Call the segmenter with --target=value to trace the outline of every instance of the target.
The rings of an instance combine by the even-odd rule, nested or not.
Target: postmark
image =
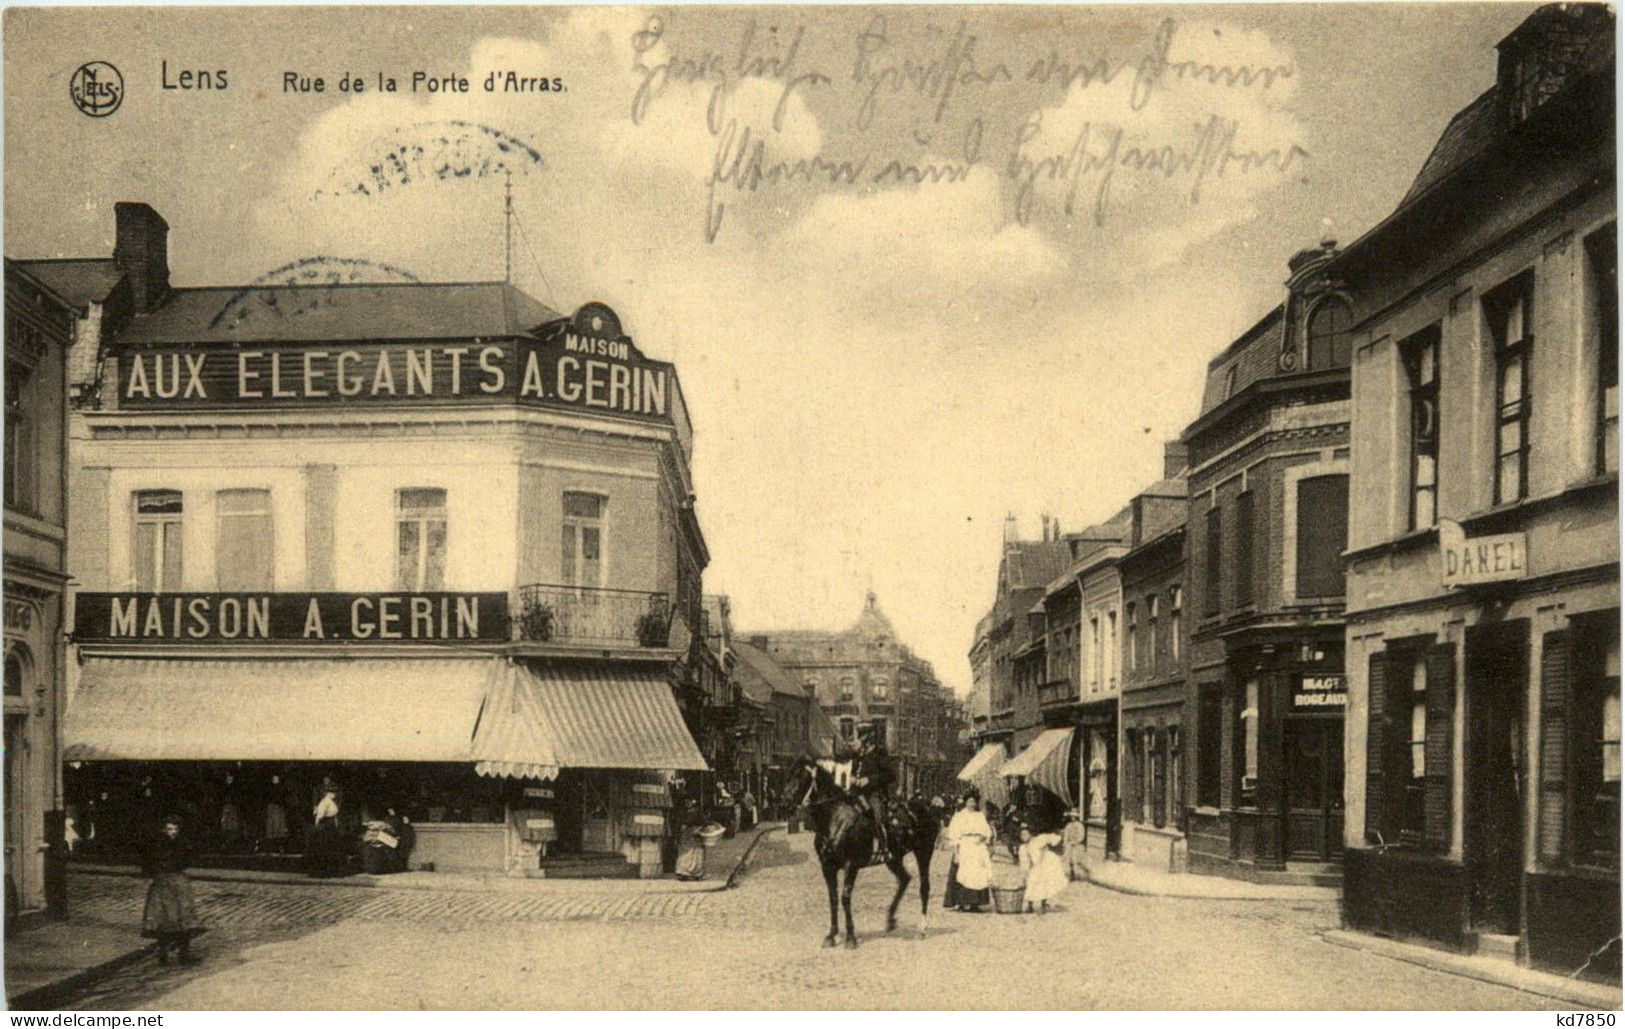
[[[310,198],[373,197],[415,185],[455,183],[514,173],[524,174],[544,167],[542,155],[534,146],[513,134],[483,124],[457,120],[423,122],[395,128],[358,151],[364,166],[360,170],[348,164],[335,168]]]
[[[367,284],[416,283],[421,281],[418,275],[394,265],[358,258],[318,255],[292,261],[266,272],[232,294],[210,321],[210,328],[232,330],[250,322],[298,317],[323,307],[332,307],[342,303],[342,287]]]

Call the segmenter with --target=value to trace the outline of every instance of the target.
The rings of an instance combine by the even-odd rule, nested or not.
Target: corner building
[[[118,204],[116,254],[103,268],[130,296],[128,311],[88,370],[72,425],[72,570],[80,585],[72,627],[76,675],[65,723],[69,795],[89,852],[124,849],[166,811],[180,811],[205,849],[225,859],[274,865],[301,849],[323,778],[338,785],[345,830],[394,808],[417,828],[411,867],[503,869],[513,874],[659,875],[670,807],[707,769],[690,731],[705,704],[693,664],[707,551],[693,510],[692,433],[674,367],[646,357],[602,303],[561,316],[506,283],[276,284],[237,288],[172,288],[167,281],[167,223],[147,204]]]
[[[1555,5],[1540,9],[1500,43],[1497,81],[1450,122],[1399,208],[1337,258],[1328,270],[1354,297],[1358,341],[1353,371],[1353,464],[1347,637],[1350,689],[1344,918],[1355,927],[1471,952],[1503,954],[1552,971],[1619,980],[1620,643],[1618,501],[1618,328],[1613,15],[1603,6]]]

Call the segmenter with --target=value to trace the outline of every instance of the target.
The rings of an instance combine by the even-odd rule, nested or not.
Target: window
[[[1088,800],[1087,817],[1095,819],[1107,818],[1108,808],[1107,770],[1108,746],[1104,730],[1097,728],[1090,730],[1088,768]]]
[[[1495,352],[1496,374],[1494,504],[1504,504],[1525,498],[1528,494],[1528,430],[1531,402],[1529,390],[1529,353],[1532,347],[1531,327],[1531,277],[1526,273],[1485,299],[1484,309]]]
[[[1226,399],[1234,395],[1237,383],[1237,365],[1232,365],[1226,370],[1224,382],[1224,395]]]
[[[1596,418],[1596,471],[1600,474],[1618,471],[1618,332],[1617,233],[1614,224],[1587,237],[1586,249],[1593,302],[1592,309],[1598,337],[1598,388]]]
[[[1137,621],[1137,609],[1135,604],[1131,603],[1126,606],[1126,645],[1128,656],[1128,668],[1130,672],[1137,671],[1140,663],[1140,657],[1138,649],[1140,644]]]
[[[1573,833],[1575,863],[1608,868],[1619,867],[1621,748],[1620,640],[1617,611],[1576,619],[1568,638],[1574,649],[1573,718]]]
[[[1313,371],[1349,367],[1350,359],[1353,315],[1349,303],[1337,297],[1330,297],[1318,304],[1310,316],[1308,324],[1308,370]]]
[[[1092,615],[1090,619],[1091,631],[1090,680],[1091,691],[1098,691],[1102,678],[1102,641],[1100,621],[1098,615]]]
[[[1418,659],[1411,666],[1409,698],[1408,769],[1409,775],[1402,787],[1405,797],[1401,824],[1397,827],[1402,835],[1408,834],[1420,837],[1425,815],[1425,792],[1427,725],[1427,669],[1425,661]]]
[[[135,534],[133,556],[133,577],[139,592],[159,592],[179,590],[182,584],[182,493],[171,490],[145,490],[134,493],[135,515]]]
[[[1115,686],[1117,681],[1120,657],[1118,639],[1118,612],[1114,609],[1107,612],[1107,640],[1103,657],[1106,668],[1106,679],[1108,688]]]
[[[565,585],[597,587],[602,584],[603,513],[607,500],[601,495],[579,492],[565,492],[563,499],[563,537],[562,568]]]
[[[871,699],[883,702],[889,700],[890,689],[888,680],[883,678],[875,681],[871,684]]]
[[[1142,735],[1141,774],[1142,791],[1141,806],[1141,822],[1149,824],[1154,821],[1158,807],[1158,798],[1154,796],[1156,777],[1156,732],[1148,728]]]
[[[397,491],[397,556],[396,589],[423,591],[444,589],[447,534],[446,490],[433,488],[410,488]]]
[[[1218,685],[1207,685],[1202,688],[1198,701],[1196,802],[1200,807],[1219,808],[1221,801],[1222,695]]]
[[[1448,851],[1452,830],[1451,761],[1455,700],[1455,645],[1434,643],[1429,639],[1390,642],[1384,650],[1370,654],[1367,681],[1370,717],[1367,734],[1366,829],[1370,842],[1391,845],[1421,846],[1434,851]]]
[[[1221,608],[1222,557],[1221,520],[1220,508],[1215,504],[1206,514],[1205,552],[1206,578],[1203,590],[1203,610],[1205,615],[1212,616],[1217,615]]]
[[[19,645],[4,656],[4,696],[21,697],[25,696],[26,660]]]
[[[840,682],[840,698],[843,703],[851,703],[855,698],[855,680],[851,677],[845,677]]]
[[[1159,598],[1154,594],[1146,598],[1147,622],[1146,640],[1147,662],[1148,668],[1154,673],[1158,664],[1158,636]]]
[[[1165,824],[1179,825],[1182,820],[1183,798],[1183,757],[1181,749],[1181,735],[1179,726],[1170,726],[1167,730],[1167,776],[1168,786]]]
[[[1126,752],[1129,757],[1124,763],[1122,771],[1123,779],[1121,786],[1123,797],[1123,812],[1125,817],[1131,820],[1139,820],[1142,810],[1143,778],[1138,756],[1141,751],[1141,732],[1137,729],[1127,729],[1124,735]]]
[[[272,524],[269,489],[230,489],[216,493],[217,521],[216,563],[218,587],[222,592],[239,592],[271,589],[273,576]]]
[[[1296,592],[1299,599],[1340,596],[1345,592],[1341,553],[1347,545],[1348,475],[1326,475],[1299,480],[1297,487],[1296,530]]]
[[[851,718],[841,718],[839,721],[839,727],[840,735],[843,740],[850,741],[855,739],[855,721]]]
[[[36,452],[33,421],[28,406],[29,385],[33,370],[21,362],[8,360],[5,364],[5,410],[4,501],[6,506],[20,511],[33,511],[35,507],[35,474]]]
[[[1244,491],[1237,496],[1235,507],[1235,555],[1234,560],[1235,604],[1240,607],[1253,602],[1253,548],[1254,522],[1253,495],[1251,491]]]
[[[1173,661],[1177,662],[1181,659],[1182,639],[1182,587],[1174,586],[1170,592],[1170,614],[1169,618],[1170,652]]]
[[[1410,387],[1410,494],[1408,522],[1411,530],[1431,528],[1437,522],[1437,504],[1439,436],[1439,357],[1440,327],[1434,324],[1401,343],[1400,349],[1407,371]]]
[[[1241,773],[1239,806],[1255,806],[1257,802],[1256,792],[1258,772],[1259,746],[1259,683],[1255,680],[1249,680],[1244,687],[1241,706],[1237,713],[1238,730],[1243,742],[1243,759]]]

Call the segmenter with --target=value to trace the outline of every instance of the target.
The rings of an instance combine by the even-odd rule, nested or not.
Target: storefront
[[[1018,755],[1002,766],[1000,773],[1014,788],[1019,786],[1023,819],[1036,832],[1060,831],[1064,827],[1065,813],[1075,803],[1076,761],[1075,730],[1071,728],[1051,728],[1043,731]]]

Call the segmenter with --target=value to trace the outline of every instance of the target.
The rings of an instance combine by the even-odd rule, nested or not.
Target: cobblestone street
[[[199,882],[198,898],[210,931],[199,943],[200,966],[160,969],[150,959],[132,966],[71,1002],[78,1008],[192,1009],[723,1008],[1296,1008],[1557,1009],[1556,1001],[1328,945],[1317,934],[1337,924],[1335,905],[1315,902],[1215,901],[1128,896],[1080,883],[1071,885],[1051,915],[1014,917],[949,913],[934,901],[927,938],[920,939],[917,893],[912,887],[895,936],[880,935],[892,879],[878,868],[862,875],[854,901],[863,942],[857,951],[821,949],[827,907],[807,835],[766,837],[737,889],[717,893],[672,895],[515,895],[291,885]],[[106,921],[139,924],[140,880],[84,876],[75,878],[77,909]],[[946,855],[938,854],[932,893],[939,896]]]

